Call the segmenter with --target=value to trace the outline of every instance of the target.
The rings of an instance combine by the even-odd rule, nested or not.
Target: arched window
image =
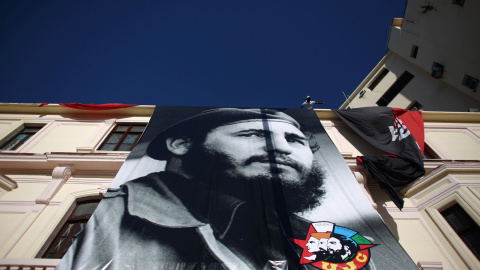
[[[90,200],[88,201],[78,202],[75,208],[57,235],[44,254],[42,258],[54,258],[58,259],[62,258],[75,239],[79,236],[84,229],[87,222],[93,213],[97,206],[100,200]]]

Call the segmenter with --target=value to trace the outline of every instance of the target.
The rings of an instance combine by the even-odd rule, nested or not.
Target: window
[[[131,151],[138,141],[142,134],[146,126],[145,124],[118,124],[109,135],[105,141],[98,150],[111,151]]]
[[[468,214],[459,204],[455,204],[441,212],[442,216],[445,218],[448,223],[457,234],[480,261],[480,228],[475,222]]]
[[[39,131],[42,127],[24,127],[21,131],[4,143],[0,148],[0,150],[5,150],[3,151],[11,150],[15,150],[19,148],[22,145],[30,138]]]
[[[93,213],[97,206],[100,200],[95,200],[93,201],[86,201],[77,203],[76,207],[63,226],[60,231],[57,235],[54,240],[50,245],[42,258],[54,258],[58,259],[62,258],[75,239],[77,238],[84,229],[87,222]]]
[[[432,66],[432,71],[431,76],[434,78],[441,78],[443,77],[444,67],[443,65],[436,62],[434,62]]]
[[[414,75],[410,73],[407,71],[405,71],[392,85],[382,96],[377,102],[376,104],[380,106],[387,106],[406,85],[413,79]]]
[[[416,101],[415,101],[405,109],[412,111],[418,111],[422,109],[423,107],[423,105]]]
[[[465,1],[466,0],[452,0],[452,4],[459,5],[459,6],[463,6]]]
[[[389,70],[385,68],[383,68],[383,69],[377,76],[374,80],[368,87],[369,89],[373,90],[382,80],[389,72]]]
[[[465,74],[464,79],[462,84],[466,86],[471,90],[474,92],[476,92],[477,87],[479,83],[479,80],[475,78]]]
[[[410,52],[410,57],[415,58],[417,57],[417,55],[419,47],[415,45],[412,45],[411,54]]]
[[[364,88],[360,93],[359,97],[361,98],[362,97],[365,95],[366,91]]]
[[[424,148],[423,159],[440,159],[440,156],[426,143],[424,143]]]

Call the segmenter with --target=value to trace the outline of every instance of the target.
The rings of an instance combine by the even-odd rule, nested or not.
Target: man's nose
[[[291,154],[292,152],[292,148],[286,139],[282,136],[275,136],[275,135],[270,137],[271,142],[270,143],[267,140],[267,147],[269,143],[270,144],[271,144],[271,149],[269,149],[267,150],[278,152],[284,154]]]

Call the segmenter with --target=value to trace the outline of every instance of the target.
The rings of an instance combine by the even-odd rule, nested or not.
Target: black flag
[[[417,111],[409,111],[401,109],[385,107],[368,107],[344,110],[333,110],[345,123],[364,139],[375,147],[391,155],[381,156],[361,156],[357,158],[370,172],[373,177],[378,180],[380,185],[389,195],[398,208],[402,210],[404,201],[398,192],[419,177],[425,174],[423,163],[424,137],[424,127],[421,112]]]

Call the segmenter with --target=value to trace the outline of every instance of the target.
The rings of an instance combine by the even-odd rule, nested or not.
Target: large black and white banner
[[[186,107],[157,107],[140,142],[130,155],[111,187],[88,223],[84,234],[76,241],[56,269],[326,269],[418,269],[386,227],[366,198],[353,175],[312,110],[288,109],[253,109]]]

